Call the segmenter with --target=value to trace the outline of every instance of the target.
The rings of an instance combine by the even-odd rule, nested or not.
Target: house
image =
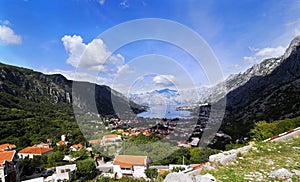
[[[51,153],[52,153],[53,149],[54,148],[44,148],[33,146],[34,147],[29,147],[25,148],[18,152],[19,159],[20,158],[22,159],[28,156],[29,158],[33,158],[33,156],[47,155]]]
[[[49,143],[43,143],[42,141],[42,143],[34,145],[34,147],[45,148],[50,148],[51,144]]]
[[[82,144],[75,144],[71,146],[70,149],[72,151],[78,151],[82,149],[83,148]]]
[[[16,176],[15,163],[17,159],[16,151],[15,150],[12,150],[8,151],[1,151],[0,154],[0,180],[1,182],[12,181],[16,181]]]
[[[119,174],[132,176],[135,178],[142,178],[140,177],[146,178],[145,171],[149,166],[149,159],[147,156],[143,156],[125,155],[117,155],[114,160],[113,163],[113,171],[115,174]]]
[[[100,144],[101,143],[101,139],[97,139],[93,140],[89,140],[89,142],[88,140],[89,144]]]
[[[57,166],[55,172],[56,170],[55,178],[54,176],[55,180],[56,181],[60,181],[69,180],[71,173],[77,169],[76,166],[76,164],[70,164],[72,165]]]
[[[0,151],[6,151],[14,149],[16,149],[16,146],[13,144],[5,143],[7,144],[1,144],[0,147]]]
[[[120,135],[112,134],[107,135],[103,136],[102,140],[101,141],[101,145],[104,146],[109,145],[116,144],[122,141],[122,139]]]
[[[57,143],[56,144],[57,146],[66,145],[68,144],[68,141],[66,141],[66,136],[65,135],[61,135],[61,140]]]

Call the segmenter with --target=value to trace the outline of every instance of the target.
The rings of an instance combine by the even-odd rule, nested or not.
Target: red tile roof
[[[96,139],[94,140],[89,140],[88,142],[91,144],[100,144],[101,143],[101,139]]]
[[[4,164],[4,161],[12,161],[14,156],[16,152],[15,150],[10,150],[12,151],[1,151],[0,154],[0,164]]]
[[[71,146],[74,148],[77,149],[82,149],[83,148],[82,144],[75,144]]]
[[[60,141],[56,144],[61,145],[66,145],[66,142],[61,140],[62,141]]]
[[[14,149],[17,147],[13,144],[5,143],[7,144],[1,144],[0,147],[0,151],[3,151],[9,147],[9,148]]]
[[[53,150],[53,148],[48,148],[32,147],[28,147],[26,148],[25,148],[18,152],[20,154],[33,154],[40,155],[44,154]]]
[[[119,135],[114,134],[111,134],[103,136],[105,139],[116,138],[120,137],[119,136]]]
[[[113,164],[116,165],[120,165],[121,168],[132,168],[132,166],[146,166],[147,164],[146,165],[147,160],[147,156],[141,156],[125,155],[119,155],[115,157]]]

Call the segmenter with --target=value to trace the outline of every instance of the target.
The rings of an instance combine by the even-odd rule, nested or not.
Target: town
[[[111,116],[103,118],[88,112],[88,117],[94,120],[86,120],[80,123],[81,128],[88,128],[86,131],[82,130],[86,138],[85,142],[77,143],[66,134],[61,135],[60,140],[55,143],[53,139],[48,139],[22,149],[18,150],[16,145],[11,143],[0,144],[0,179],[3,181],[56,181],[73,180],[79,178],[86,179],[92,179],[104,177],[115,179],[129,176],[133,179],[140,178],[147,179],[151,179],[151,172],[160,175],[165,175],[172,171],[185,170],[192,170],[202,165],[208,158],[203,160],[191,159],[194,157],[189,155],[190,151],[198,151],[201,136],[208,123],[208,117],[200,117],[197,119],[153,119],[139,118],[132,120],[122,120],[115,116]],[[214,135],[214,139],[222,138],[226,138],[224,133],[219,132]],[[145,152],[143,147],[135,148],[140,145],[152,145],[151,149]],[[209,149],[205,149],[209,155],[217,152],[217,150]],[[164,148],[165,151],[157,154],[156,149]]]

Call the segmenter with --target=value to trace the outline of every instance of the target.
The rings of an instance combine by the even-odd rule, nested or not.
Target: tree
[[[146,176],[151,179],[155,179],[158,175],[158,173],[157,169],[153,168],[147,168],[145,171]]]
[[[61,162],[63,160],[64,156],[63,152],[59,151],[56,151],[48,155],[48,163],[52,166],[58,165],[57,164],[57,162]]]
[[[77,163],[77,170],[76,174],[79,175],[76,177],[83,177],[87,176],[87,175],[92,173],[96,168],[95,161],[93,159],[89,158],[89,159],[82,160],[77,162],[76,165]]]

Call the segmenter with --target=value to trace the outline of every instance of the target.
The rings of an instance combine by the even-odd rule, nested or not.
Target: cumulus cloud
[[[262,60],[268,58],[274,58],[279,57],[283,55],[286,49],[282,46],[277,46],[279,47],[268,47],[260,49],[256,48],[249,47],[250,50],[256,53],[252,56],[247,56],[243,57],[244,62],[247,64],[252,64],[257,63]]]
[[[22,39],[20,35],[16,35],[14,31],[9,27],[6,25],[11,23],[8,22],[10,21],[2,21],[3,25],[0,25],[0,41],[2,44],[11,45],[18,45],[22,43]]]
[[[83,41],[82,37],[77,35],[69,36],[71,35],[66,35],[61,39],[63,44],[69,56],[66,62],[74,67],[100,73],[116,73],[124,67],[125,62],[125,58],[121,54],[113,55],[108,49],[104,43],[101,39],[95,39],[86,45]]]
[[[165,87],[174,85],[174,81],[175,77],[172,75],[158,75],[153,78],[153,82],[158,85],[165,86]]]

